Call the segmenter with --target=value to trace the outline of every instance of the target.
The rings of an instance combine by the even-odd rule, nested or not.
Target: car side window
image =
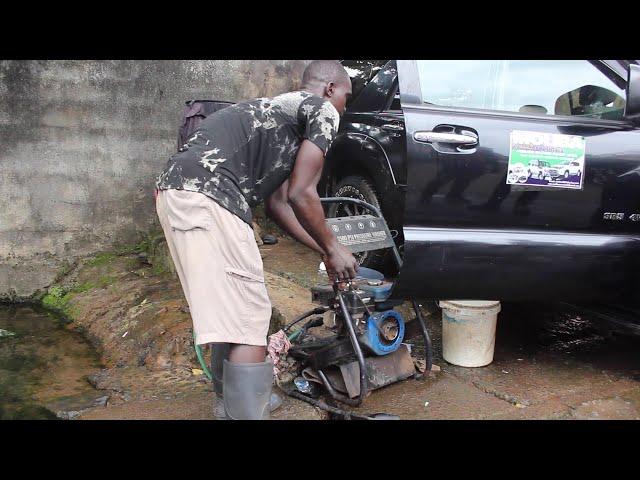
[[[400,111],[401,109],[401,101],[399,87],[398,82],[396,82],[390,104],[388,108],[388,110],[393,111]]]
[[[387,62],[387,60],[340,60],[341,63],[351,78],[352,86],[352,92],[351,101],[355,100],[366,86],[384,66]]]
[[[343,65],[351,77],[353,94],[351,100],[347,106],[347,110],[351,112],[369,112],[380,111],[384,109],[387,103],[387,99],[397,78],[397,70],[394,60],[382,62],[374,61],[342,61]],[[359,62],[369,62],[362,66]],[[360,68],[353,67],[360,65]]]
[[[423,99],[424,103],[433,105],[514,112],[536,115],[551,115],[576,116],[614,120],[623,120],[625,101],[625,92],[587,60],[472,60],[468,61],[426,60],[417,62]]]

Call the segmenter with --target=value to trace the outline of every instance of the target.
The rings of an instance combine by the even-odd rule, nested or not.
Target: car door
[[[640,132],[624,117],[625,79],[604,62],[576,61],[398,61],[401,102],[405,120],[407,148],[407,186],[404,215],[404,264],[394,291],[395,296],[411,295],[435,299],[452,298],[514,300],[600,300],[624,297],[637,293],[640,223]],[[563,158],[584,163],[584,172],[564,180],[553,166],[563,164]],[[525,179],[528,161],[532,165],[551,164],[543,178]]]

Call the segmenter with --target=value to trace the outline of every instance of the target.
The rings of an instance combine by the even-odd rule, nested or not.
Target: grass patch
[[[113,283],[115,279],[107,275],[104,275],[94,282],[86,282],[68,287],[58,285],[54,285],[49,288],[47,293],[41,299],[42,306],[63,316],[65,320],[69,320],[73,318],[77,312],[75,307],[71,305],[71,299],[77,295],[98,288],[103,288]]]
[[[136,269],[140,267],[140,261],[136,258],[128,258],[125,263],[125,267],[129,270]]]
[[[46,308],[60,313],[69,319],[73,316],[74,310],[69,303],[73,295],[73,292],[69,291],[63,287],[55,285],[49,288],[48,293],[42,298],[42,305]]]
[[[150,247],[151,241],[148,235],[140,242],[135,244],[123,245],[116,246],[113,251],[115,255],[121,256],[126,255],[136,254],[144,252],[148,252]]]
[[[97,254],[93,257],[87,260],[86,265],[91,266],[100,266],[110,264],[117,257],[116,253],[112,252],[102,252]]]
[[[104,288],[112,284],[113,284],[116,279],[115,278],[108,275],[101,276],[103,277],[98,278],[94,286],[94,288]]]
[[[83,282],[85,283],[75,285],[72,289],[71,291],[74,293],[83,293],[92,289],[96,288],[96,285],[90,282]]]
[[[161,275],[169,273],[171,273],[164,262],[157,262],[152,265],[151,271],[153,275]]]

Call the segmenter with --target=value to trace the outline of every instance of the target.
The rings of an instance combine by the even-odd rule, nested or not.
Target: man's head
[[[352,90],[350,77],[344,68],[338,61],[332,60],[315,60],[308,65],[303,73],[302,88],[318,96],[325,98],[331,102],[341,116],[344,112],[346,107],[347,100],[351,96]]]

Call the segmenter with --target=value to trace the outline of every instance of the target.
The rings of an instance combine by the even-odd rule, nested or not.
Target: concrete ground
[[[427,318],[434,345],[434,362],[441,370],[419,380],[411,379],[372,392],[361,407],[353,410],[359,413],[385,412],[398,415],[403,419],[640,419],[640,338],[619,336],[599,327],[588,318],[577,316],[543,305],[504,304],[498,320],[494,362],[483,368],[462,368],[447,363],[441,357],[441,325],[440,312],[424,301],[425,312],[434,312]],[[146,398],[136,399],[106,408],[93,409],[82,415],[83,419],[125,418],[154,419],[212,419],[210,385],[200,381],[198,388],[192,386],[181,392],[170,393],[172,383],[167,385],[166,392]],[[266,271],[307,287],[313,283],[319,260],[315,254],[287,239],[281,239],[277,245],[261,247]],[[327,419],[327,414],[303,402],[287,397],[284,407],[274,414],[274,419]],[[308,302],[310,298],[298,293],[291,301]]]

